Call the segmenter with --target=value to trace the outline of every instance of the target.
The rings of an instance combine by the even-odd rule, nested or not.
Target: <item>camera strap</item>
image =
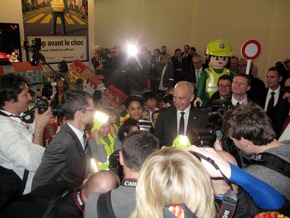
[[[221,205],[219,208],[220,209],[219,212],[216,217],[219,218],[232,218],[234,215],[236,209],[237,203],[237,196],[234,190],[230,189],[224,194]]]
[[[129,179],[125,178],[121,183],[120,185],[123,186],[127,187],[131,187],[135,188],[137,184],[137,179]]]
[[[79,189],[74,189],[74,199],[77,206],[83,214],[84,211],[85,205],[82,195],[81,190],[81,188],[77,188]]]
[[[234,191],[230,181],[229,180],[223,173],[215,162],[215,161],[210,158],[203,155],[199,153],[195,152],[189,152],[191,153],[197,157],[206,161],[210,163],[215,169],[219,170],[223,178],[228,185],[229,185],[230,189],[224,194],[220,208],[219,215],[218,213],[217,218],[229,218],[233,217],[236,209],[237,203],[237,195]]]
[[[271,169],[289,178],[290,178],[290,163],[289,163],[278,156],[274,155],[275,154],[268,153],[264,152],[266,153],[261,153],[257,155],[252,155],[250,165],[253,164],[255,164],[263,166]]]
[[[97,203],[97,209],[98,217],[114,218],[116,217],[114,212],[113,209],[111,199],[111,191],[109,191],[109,192],[101,194],[99,196]],[[121,186],[136,188],[137,183],[137,179],[125,179],[121,182]]]
[[[111,191],[109,191],[109,192],[101,194],[99,196],[97,203],[97,209],[98,217],[114,218],[116,217],[113,210],[112,206],[111,197]]]
[[[29,128],[28,123],[33,123],[34,118],[33,120],[32,118],[32,122],[28,122],[26,121],[30,121],[25,119],[26,115],[25,114],[22,116],[16,116],[11,114],[9,115],[1,111],[0,110],[0,115],[7,117],[8,119],[14,122],[18,123],[16,120],[12,119],[12,117],[20,119],[22,121],[21,124],[25,126],[27,129]]]

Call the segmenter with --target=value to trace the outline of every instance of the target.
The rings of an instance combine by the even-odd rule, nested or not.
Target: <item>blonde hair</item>
[[[209,175],[197,158],[188,152],[177,148],[167,147],[156,151],[150,155],[143,165],[140,172],[136,190],[136,207],[131,216],[131,218],[163,217],[163,206],[166,205],[180,203],[185,203],[190,210],[199,218],[215,218],[214,196]]]

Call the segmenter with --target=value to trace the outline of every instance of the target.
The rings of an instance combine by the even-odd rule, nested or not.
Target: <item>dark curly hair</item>
[[[26,83],[27,85],[28,83],[28,82],[25,77],[19,75],[11,74],[8,74],[0,76],[0,106],[2,109],[5,104],[5,102],[11,102],[9,101],[17,102],[18,100],[18,96],[22,91]]]

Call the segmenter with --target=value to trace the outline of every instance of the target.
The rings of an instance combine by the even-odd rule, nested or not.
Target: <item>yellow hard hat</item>
[[[220,39],[216,39],[218,40],[214,40],[208,43],[206,50],[206,54],[209,55],[217,56],[222,57],[232,57],[233,55],[232,47],[230,43],[228,41]]]
[[[109,119],[109,115],[108,115],[105,113],[101,111],[96,111],[94,115],[92,127],[91,132],[92,132],[97,129],[98,131],[103,125],[103,124],[107,123]]]

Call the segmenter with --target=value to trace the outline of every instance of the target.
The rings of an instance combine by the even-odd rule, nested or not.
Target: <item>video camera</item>
[[[26,51],[30,51],[32,54],[32,56],[30,60],[30,64],[33,66],[37,66],[39,62],[39,59],[42,63],[43,62],[45,61],[45,57],[42,55],[40,51],[42,46],[41,38],[36,38],[31,41],[32,42],[31,46],[28,41],[24,41],[24,47]]]
[[[220,114],[218,115],[223,115],[227,110],[228,108],[232,106],[231,99],[218,99],[213,101],[212,100],[211,107],[211,111],[213,112],[217,112]]]

